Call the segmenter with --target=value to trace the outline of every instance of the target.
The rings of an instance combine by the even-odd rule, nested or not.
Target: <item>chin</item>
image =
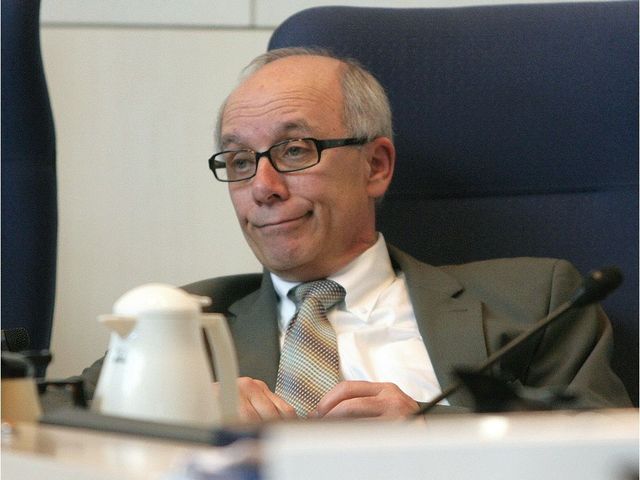
[[[285,257],[279,255],[276,257],[270,257],[261,262],[267,269],[275,273],[284,275],[288,272],[293,271],[300,268],[304,263],[295,258]]]
[[[294,250],[281,249],[281,250],[269,252],[267,255],[263,255],[258,257],[260,261],[268,270],[281,276],[284,278],[289,278],[311,261],[308,255],[304,255]]]

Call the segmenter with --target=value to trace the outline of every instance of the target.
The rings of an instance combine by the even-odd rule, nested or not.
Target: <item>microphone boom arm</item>
[[[573,301],[566,301],[554,310],[545,318],[537,322],[534,326],[522,333],[517,337],[493,353],[481,364],[471,369],[471,373],[480,373],[497,362],[533,335],[544,328],[562,315],[573,306]],[[462,382],[458,381],[444,390],[437,396],[421,408],[415,415],[422,415],[428,412],[432,409],[440,402],[456,391],[462,386]]]
[[[483,363],[476,367],[470,369],[470,373],[478,374],[494,364],[531,337],[557,319],[573,307],[581,307],[601,300],[605,297],[622,283],[623,275],[617,267],[605,267],[590,273],[583,283],[570,300],[563,303],[551,312],[543,319],[536,322],[533,326],[522,333],[489,356]],[[457,390],[462,386],[462,382],[458,381],[443,390],[440,394],[420,408],[414,415],[418,416],[427,413],[439,403]]]

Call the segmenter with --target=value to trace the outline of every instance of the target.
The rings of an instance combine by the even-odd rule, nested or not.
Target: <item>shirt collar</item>
[[[346,290],[344,305],[339,304],[336,308],[348,311],[366,321],[377,302],[380,293],[396,279],[383,235],[379,232],[377,242],[351,262],[345,267],[328,278],[337,282]],[[301,283],[286,281],[271,272],[272,283],[280,301],[280,325],[283,329],[295,312],[295,307],[287,295],[290,290]]]
[[[329,277],[344,287],[346,291],[345,304],[346,310],[360,317],[367,318],[374,307],[381,292],[395,280],[395,273],[393,269],[383,235],[379,233],[377,242],[340,271]]]
[[[271,277],[273,285],[279,299],[280,303],[285,302],[289,302],[294,303],[288,297],[288,292],[293,288],[300,284],[302,282],[293,282],[285,280],[279,277],[275,273],[270,272]]]

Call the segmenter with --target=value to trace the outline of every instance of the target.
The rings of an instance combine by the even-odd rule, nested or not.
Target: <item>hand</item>
[[[277,395],[269,390],[268,386],[262,381],[247,377],[241,377],[237,379],[237,385],[239,393],[239,397],[238,414],[241,421],[250,423],[254,423],[269,420],[280,419],[297,418],[294,408]]]
[[[342,418],[351,417],[355,418],[376,417],[404,417],[416,412],[419,408],[418,403],[406,394],[396,385],[392,383],[378,383],[362,381],[343,381],[337,385],[324,396],[318,404],[316,418]]]

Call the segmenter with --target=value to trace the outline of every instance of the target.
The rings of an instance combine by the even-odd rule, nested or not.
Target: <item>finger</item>
[[[339,404],[349,399],[365,397],[372,397],[377,395],[382,389],[384,384],[362,381],[343,381],[338,384],[323,397],[318,404],[317,409],[317,416],[321,417],[325,415]]]
[[[390,383],[358,382],[343,382],[345,385],[339,385],[327,394],[327,398],[322,400],[319,404],[317,416],[321,416],[326,418],[349,417],[359,418],[366,417],[403,417],[411,414],[419,408],[417,402],[402,391],[397,385]]]
[[[239,409],[239,414],[242,420],[254,422],[284,418],[296,418],[295,410],[291,406],[278,396],[270,391],[269,387],[263,382],[249,377],[240,377],[237,382],[240,400]]]
[[[295,409],[283,399],[279,396],[267,389],[268,396],[278,410],[282,418],[296,418],[297,416]]]
[[[260,394],[254,395],[249,398],[250,403],[253,408],[257,413],[262,421],[278,419],[282,418],[281,412],[274,403],[271,398],[266,395],[262,393]]]
[[[268,399],[268,400],[277,411],[279,416],[282,418],[294,418],[297,416],[294,408],[278,395],[271,391],[265,383],[260,381],[256,381],[259,391],[256,395],[256,397],[260,403]],[[267,409],[271,412],[271,407]],[[265,398],[260,398],[261,395]]]
[[[263,420],[262,419],[259,413],[249,401],[241,398],[237,409],[239,420],[246,423],[257,423]]]
[[[352,398],[344,400],[323,415],[323,418],[327,419],[350,418],[371,418],[383,416],[385,412],[385,407],[382,400],[377,397],[360,397],[358,398]]]
[[[237,384],[239,396],[238,414],[241,420],[251,422],[257,422],[267,418],[279,417],[277,410],[270,402],[265,400],[265,391],[268,391],[268,387],[262,381],[253,379],[249,377],[241,377],[237,379]]]

